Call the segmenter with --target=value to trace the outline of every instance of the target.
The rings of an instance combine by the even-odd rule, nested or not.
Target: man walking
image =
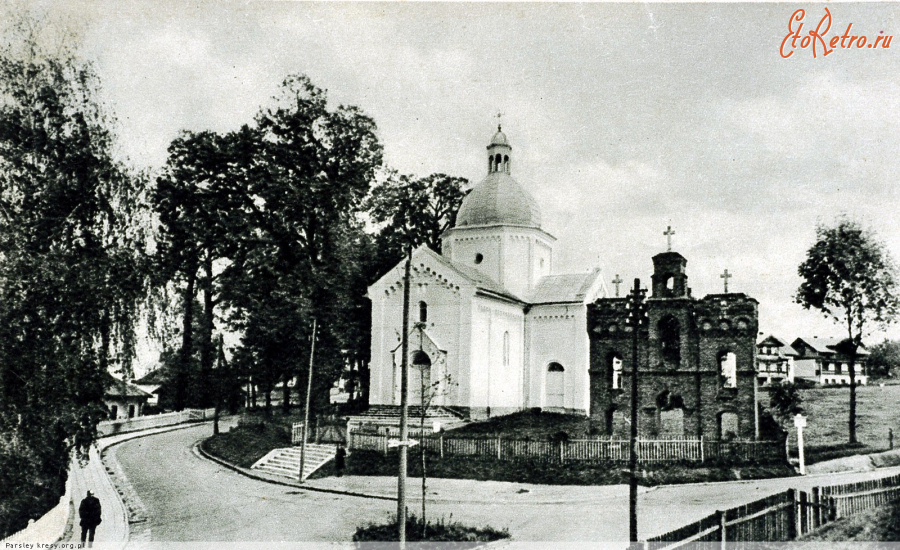
[[[83,546],[87,539],[87,545],[90,549],[94,540],[96,527],[101,523],[101,505],[99,500],[93,495],[91,491],[87,491],[87,495],[81,502],[79,508],[80,524],[82,528],[81,535],[81,542]]]

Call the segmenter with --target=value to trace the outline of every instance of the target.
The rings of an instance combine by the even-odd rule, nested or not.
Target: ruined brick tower
[[[692,297],[687,283],[686,260],[680,253],[669,251],[653,256],[652,294],[647,299],[648,322],[638,335],[638,432],[641,437],[703,437],[711,439],[758,438],[755,337],[758,325],[758,302],[743,293],[712,294],[698,300]],[[630,419],[630,387],[632,376],[632,332],[626,322],[628,315],[626,298],[602,298],[588,307],[588,328],[590,339],[590,414],[598,426],[609,435],[627,435]]]

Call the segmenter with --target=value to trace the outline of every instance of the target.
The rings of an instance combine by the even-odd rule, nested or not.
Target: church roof
[[[583,302],[588,292],[595,282],[600,273],[599,269],[587,273],[554,275],[542,277],[532,292],[527,302],[534,304],[559,303],[572,302]]]
[[[436,260],[442,264],[453,270],[476,286],[476,288],[514,300],[519,302],[523,301],[519,297],[515,296],[489,277],[477,270],[473,268],[455,263],[436,253],[426,246],[420,247],[420,249],[425,251]]]
[[[508,174],[501,171],[491,173],[471,190],[462,203],[457,216],[455,227],[497,225],[510,225],[540,228],[541,218],[539,207],[533,197],[526,191]]]

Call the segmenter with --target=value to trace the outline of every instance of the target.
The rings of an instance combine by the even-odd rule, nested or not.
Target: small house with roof
[[[130,383],[107,374],[103,401],[107,408],[109,420],[123,420],[142,416],[144,407],[152,395]]]
[[[850,358],[843,348],[848,339],[813,337],[798,337],[791,343],[791,347],[798,353],[795,359],[795,377],[817,382],[822,385],[850,385]],[[869,353],[862,345],[857,351],[857,355],[855,363],[855,377],[857,385],[866,385],[868,380],[867,362]]]
[[[487,176],[464,197],[453,227],[444,232],[440,254],[424,246],[413,251],[410,276],[409,405],[426,404],[475,419],[507,414],[528,408],[587,414],[589,406],[589,340],[587,330],[587,305],[607,294],[599,268],[584,273],[556,274],[554,268],[556,239],[543,229],[539,204],[511,177],[512,149],[500,127],[487,147]],[[391,418],[390,408],[400,405],[404,262],[400,263],[367,289],[372,305],[370,404],[380,418]]]
[[[785,341],[771,334],[762,336],[757,343],[757,374],[759,385],[764,386],[781,384],[786,382],[790,383],[794,382],[795,374],[794,358],[799,354]]]

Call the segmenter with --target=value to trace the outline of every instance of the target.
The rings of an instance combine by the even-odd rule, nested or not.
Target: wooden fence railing
[[[888,477],[849,484],[817,487],[808,492],[791,489],[729,510],[721,511],[662,535],[650,538],[644,544],[646,548],[656,550],[670,550],[701,542],[770,542],[791,541],[837,519],[887,504],[900,498],[900,474]]]
[[[607,461],[624,462],[629,459],[630,448],[628,440],[571,440],[567,442],[534,441],[497,438],[448,438],[441,435],[426,434],[424,438],[412,430],[409,437],[416,439],[427,449],[445,456],[483,456],[506,460],[526,458],[559,461]],[[643,463],[657,463],[683,461],[702,462],[719,459],[727,459],[733,462],[775,462],[785,460],[784,444],[772,441],[736,441],[673,440],[639,440],[637,447],[638,460]],[[349,448],[387,452],[389,435],[349,432],[347,442]]]

